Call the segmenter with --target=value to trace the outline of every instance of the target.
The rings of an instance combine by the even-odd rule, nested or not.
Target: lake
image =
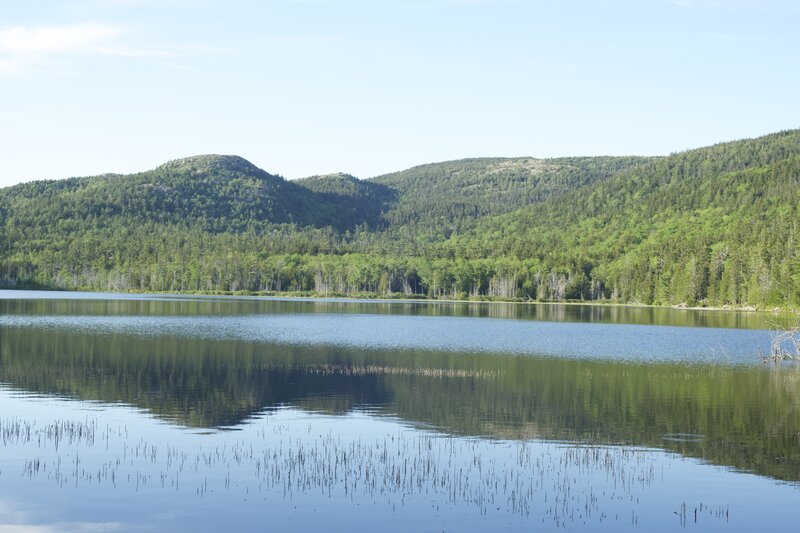
[[[790,318],[756,313],[575,305],[277,299],[0,291],[0,531],[220,531],[303,530],[465,531],[538,530],[739,531],[761,529],[767,520],[774,531],[796,531],[800,496],[800,370],[795,364],[763,365],[758,353],[769,350],[771,328],[785,325]]]

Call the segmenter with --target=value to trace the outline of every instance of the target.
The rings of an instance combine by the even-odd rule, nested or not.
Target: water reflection
[[[798,486],[800,471],[800,368],[760,366],[756,352],[768,343],[768,332],[756,329],[765,325],[764,315],[609,307],[194,298],[55,294],[32,293],[12,300],[3,292],[0,305],[0,529],[43,525],[52,530],[253,530],[267,524],[279,530],[377,529],[398,530],[588,529],[670,531],[678,527],[757,529],[768,505],[772,528],[793,531]]]
[[[800,374],[795,366],[777,369],[756,366],[692,365],[664,362],[653,364],[544,357],[420,350],[381,350],[319,345],[254,343],[240,340],[91,333],[42,328],[7,327],[0,330],[0,381],[29,392],[135,405],[176,423],[199,428],[235,427],[267,410],[290,406],[309,412],[339,414],[367,408],[374,414],[394,416],[451,434],[523,440],[532,438],[602,444],[607,443],[657,447],[781,479],[800,480],[800,459],[795,451],[800,444]]]
[[[662,532],[695,523],[705,529],[725,529],[730,521],[744,529],[758,527],[752,504],[731,506],[731,482],[788,510],[796,494],[791,488],[686,460],[677,455],[646,448],[458,438],[428,430],[409,429],[394,419],[352,413],[345,416],[322,416],[284,407],[242,426],[241,431],[197,435],[155,425],[117,406],[81,421],[80,402],[49,401],[62,417],[54,421],[41,413],[28,413],[24,420],[0,418],[0,465],[21,464],[21,475],[0,476],[0,489],[8,495],[0,512],[0,525],[15,530],[26,524],[48,523],[48,531],[75,531],[91,525],[93,531],[181,531],[258,530],[266,523],[279,530],[327,531],[331,529],[396,531],[442,529],[468,531],[544,529],[637,529]],[[0,387],[0,402],[13,408],[31,406]],[[791,530],[792,513],[773,513],[773,526]],[[29,508],[9,520],[7,509]],[[47,508],[30,504],[47,500]],[[727,489],[708,492],[717,485]]]
[[[411,301],[367,301],[336,299],[292,299],[204,296],[164,296],[34,291],[14,291],[0,290],[0,314],[48,315],[141,316],[231,316],[253,314],[357,314],[493,318],[588,323],[627,324],[750,329],[769,329],[785,326],[795,320],[791,315],[749,312],[601,305],[519,303],[482,303]]]

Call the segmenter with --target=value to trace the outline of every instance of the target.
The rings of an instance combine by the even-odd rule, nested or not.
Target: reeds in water
[[[3,447],[24,450],[27,456],[19,466],[24,479],[50,481],[67,490],[91,485],[135,492],[155,490],[189,491],[204,499],[226,491],[237,491],[246,500],[269,503],[306,498],[386,505],[388,514],[403,508],[431,507],[440,510],[514,516],[519,520],[545,522],[560,528],[614,522],[639,525],[639,500],[659,479],[659,451],[632,447],[580,445],[534,441],[497,441],[449,436],[432,432],[402,428],[381,437],[362,438],[334,428],[322,433],[311,423],[271,423],[267,417],[243,439],[234,433],[196,436],[195,442],[216,442],[215,446],[187,446],[161,440],[130,437],[127,426],[100,426],[96,420],[75,421],[63,420],[44,425],[15,418],[0,420]]]

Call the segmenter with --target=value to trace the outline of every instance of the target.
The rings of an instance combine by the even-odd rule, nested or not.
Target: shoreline
[[[90,292],[102,294],[122,294],[164,296],[213,296],[313,300],[353,300],[383,302],[434,303],[451,304],[493,304],[498,303],[524,305],[554,305],[607,307],[616,306],[620,307],[683,311],[704,311],[786,315],[792,314],[797,311],[790,306],[774,306],[767,308],[759,308],[753,305],[733,306],[729,305],[717,306],[690,306],[685,303],[662,305],[605,300],[575,300],[553,301],[527,300],[519,298],[508,298],[483,296],[473,299],[431,298],[418,295],[408,296],[401,293],[382,294],[372,293],[362,293],[350,294],[332,293],[326,294],[313,291],[151,291],[129,290],[106,290],[90,288],[69,289],[42,287],[34,288],[4,288],[0,290],[43,292],[49,291],[66,293],[75,292]]]

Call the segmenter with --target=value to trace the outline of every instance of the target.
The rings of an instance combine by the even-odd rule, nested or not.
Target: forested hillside
[[[800,131],[795,130],[656,158],[610,157],[549,159],[501,158],[472,159],[426,165],[364,181],[342,173],[288,181],[234,156],[201,156],[173,161],[150,171],[128,176],[110,175],[28,183],[0,190],[0,279],[5,287],[91,288],[100,290],[302,292],[464,298],[492,297],[543,300],[607,300],[661,304],[774,306],[800,302],[800,253],[797,222],[800,205]]]
[[[581,298],[605,297],[643,303],[776,304],[797,301],[800,278],[800,250],[798,240],[798,208],[800,204],[800,132],[792,131],[753,140],[723,144],[653,160],[620,172],[611,179],[572,191],[570,195],[543,204],[535,210],[519,210],[506,216],[485,220],[470,234],[443,244],[447,256],[483,257],[496,256],[539,261],[544,272],[561,274],[563,292],[556,297]]]
[[[568,158],[544,160],[529,158],[493,158],[471,159],[423,165],[399,172],[376,177],[371,181],[385,185],[398,192],[397,199],[383,215],[392,227],[415,231],[431,232],[440,237],[470,227],[480,218],[512,211],[565,194],[580,186],[590,184],[608,177],[621,170],[643,162],[645,158],[594,157],[590,158]]]

